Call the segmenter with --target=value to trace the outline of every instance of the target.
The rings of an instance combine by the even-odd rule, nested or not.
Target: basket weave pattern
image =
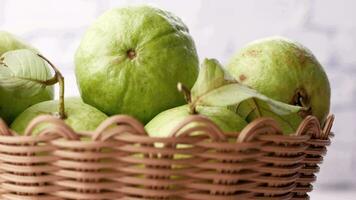
[[[252,199],[261,200],[290,200],[309,199],[307,193],[312,190],[312,182],[316,180],[315,175],[326,152],[326,146],[330,144],[330,132],[334,117],[330,116],[322,129],[315,117],[309,116],[301,123],[295,134],[288,136],[283,135],[276,122],[268,118],[259,118],[247,126],[235,137],[223,133],[212,121],[200,116],[189,117],[175,129],[169,138],[153,138],[148,136],[142,125],[134,119],[127,116],[114,116],[102,123],[95,132],[90,133],[86,132],[76,133],[62,121],[48,116],[41,116],[32,121],[25,131],[25,136],[17,136],[0,119],[0,189],[1,199],[12,200],[50,200],[69,199],[73,200],[136,199],[179,199],[204,200],[208,199],[221,200],[235,199],[240,200]],[[35,128],[44,123],[51,124],[37,135],[32,137]]]

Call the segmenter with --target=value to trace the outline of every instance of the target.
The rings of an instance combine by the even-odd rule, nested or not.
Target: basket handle
[[[7,136],[11,136],[13,135],[4,121],[0,118],[0,135]]]
[[[129,132],[134,134],[146,136],[147,134],[143,126],[139,121],[132,117],[125,115],[117,115],[109,118],[102,122],[96,130],[92,136],[92,140],[94,141],[101,140],[106,140],[117,135],[125,132]],[[116,127],[111,127],[115,125],[119,125]],[[106,132],[104,137],[104,132]]]
[[[257,135],[266,134],[282,134],[281,128],[280,128],[278,124],[274,119],[265,117],[261,117],[263,118],[258,118],[253,121],[246,126],[240,133],[237,138],[237,142],[240,143],[244,142],[248,142],[254,139]]]
[[[170,134],[173,137],[181,137],[186,136],[192,133],[193,132],[201,131],[207,133],[210,138],[216,141],[223,141],[227,140],[226,136],[225,135],[221,129],[211,120],[206,117],[199,115],[192,115],[187,117],[172,130]],[[182,131],[185,127],[189,127],[188,126],[193,123],[197,123],[200,125],[193,127],[185,129],[187,130]]]
[[[98,141],[96,140],[104,141],[109,140],[109,139],[114,137],[123,133],[130,133],[137,134],[137,133],[131,126],[125,125],[121,125],[112,128],[105,131],[105,134],[100,134],[99,136],[93,137],[93,141]]]
[[[42,131],[41,131],[39,135],[46,135],[55,133],[56,134],[67,139],[74,140],[79,140],[79,136],[75,133],[73,129],[64,123],[64,121],[53,116],[49,115],[42,115],[33,119],[29,124],[25,130],[24,135],[28,136],[32,135],[35,128],[44,123],[49,123],[51,127],[46,128]]]
[[[332,127],[334,122],[335,117],[332,113],[332,115],[329,115],[324,125],[322,132],[322,139],[327,139],[329,137],[331,130]]]
[[[298,127],[298,128],[294,135],[297,136],[308,134],[313,137],[318,138],[318,139],[321,138],[322,133],[319,121],[315,116],[308,115],[310,116],[305,117]]]

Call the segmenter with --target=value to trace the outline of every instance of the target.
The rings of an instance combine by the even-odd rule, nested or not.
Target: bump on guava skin
[[[65,123],[69,125],[76,131],[93,131],[99,126],[101,122],[108,118],[106,115],[97,109],[89,105],[84,103],[80,98],[65,98],[65,108],[66,116]],[[46,114],[54,116],[58,116],[58,100],[50,100],[52,101],[47,101],[36,104],[30,107],[20,114],[11,125],[11,128],[22,135],[29,122],[37,116],[41,115]]]
[[[330,85],[326,73],[320,64],[310,50],[300,44],[282,37],[271,37],[250,43],[235,55],[233,57],[228,65],[228,70],[236,79],[243,84],[251,87],[271,98],[284,102],[298,105],[302,103],[310,109],[306,112],[300,112],[301,118],[311,114],[316,116],[322,124],[325,120],[330,110]],[[241,75],[248,77],[242,81],[239,81]],[[298,102],[301,95],[304,102]]]
[[[172,130],[188,116],[190,111],[189,105],[185,105],[177,107],[162,112],[152,119],[145,127],[146,130],[150,136],[155,137],[168,137],[172,132]],[[227,132],[234,132],[241,131],[248,123],[238,115],[230,110],[224,107],[209,107],[197,106],[196,109],[197,113],[210,119],[224,131]]]
[[[239,81],[242,82],[248,78],[243,74],[242,73],[239,77]]]
[[[3,89],[0,84],[0,117],[6,121],[9,124],[23,111],[30,106],[43,101],[52,100],[54,97],[54,90],[53,86],[49,86],[36,95],[29,97],[25,98],[17,96],[18,91],[13,91],[13,92]],[[36,52],[38,52],[37,50],[24,42],[20,39],[13,35],[9,33],[4,31],[0,31],[0,56],[9,51],[21,49],[30,49]]]
[[[176,89],[177,82],[181,82],[190,89],[198,76],[198,58],[194,43],[187,28],[181,20],[168,12],[150,6],[136,6],[113,9],[105,13],[95,21],[86,33],[75,55],[76,73],[77,82],[84,102],[94,106],[109,115],[120,114],[132,115],[145,123],[162,111],[185,103],[183,96]]]

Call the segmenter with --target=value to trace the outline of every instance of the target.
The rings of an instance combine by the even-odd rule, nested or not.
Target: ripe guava
[[[177,17],[169,12],[148,6],[135,6],[113,9],[107,12],[97,19],[85,34],[75,55],[75,70],[77,81],[83,101],[95,107],[109,115],[120,114],[132,115],[144,123],[146,123],[161,111],[184,104],[184,98],[176,89],[177,82],[181,82],[189,88],[194,84],[198,73],[198,57],[194,43],[185,24]]]
[[[54,96],[53,93],[53,86],[42,87],[44,88],[36,93],[28,95],[23,95],[23,93],[27,93],[27,91],[21,91],[21,89],[16,89],[8,87],[0,81],[0,117],[3,118],[9,125],[14,119],[14,118],[30,106],[43,101],[52,100]],[[2,64],[6,58],[9,52],[22,49],[29,49],[35,52],[37,52],[34,48],[19,39],[15,36],[7,32],[0,31],[0,68],[7,67]],[[6,65],[11,70],[17,66]],[[50,78],[51,76],[50,69],[48,72],[47,77]],[[0,73],[5,73],[4,70],[0,69]],[[20,56],[18,59],[22,59]],[[0,74],[2,78],[3,74]]]
[[[282,37],[270,37],[252,42],[242,49],[233,57],[228,65],[228,70],[235,79],[240,83],[253,88],[265,95],[276,100],[286,103],[305,107],[307,109],[298,113],[299,117],[291,121],[294,127],[297,127],[302,119],[308,115],[314,115],[319,119],[320,123],[324,122],[329,112],[330,106],[330,85],[326,73],[321,65],[310,50],[298,43]]]
[[[64,119],[65,123],[72,127],[76,131],[92,131],[96,129],[102,121],[104,121],[107,117],[106,115],[97,109],[89,105],[84,103],[80,98],[66,98],[65,101],[65,110],[66,118]],[[20,114],[11,125],[11,129],[15,131],[20,134],[23,134],[25,129],[31,120],[40,115],[49,115],[58,116],[58,100],[54,100],[50,101],[47,101],[36,104],[30,107]]]
[[[146,130],[150,136],[155,137],[167,137],[171,134],[173,129],[187,117],[192,115],[190,109],[188,105],[184,105],[178,107],[167,110],[159,114],[150,121],[145,127]],[[196,113],[206,117],[213,121],[220,129],[226,132],[234,132],[241,131],[248,123],[238,115],[225,107],[215,107],[201,106],[197,106],[195,109]]]

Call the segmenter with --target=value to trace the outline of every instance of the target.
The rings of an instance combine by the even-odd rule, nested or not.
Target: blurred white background
[[[316,190],[312,195],[313,199],[333,199],[348,200],[355,199],[353,191],[356,191],[356,166],[356,23],[356,1],[350,0],[248,0],[180,0],[170,1],[166,0],[154,1],[102,0],[64,0],[60,1],[48,0],[0,0],[0,29],[8,31],[20,36],[32,44],[60,67],[66,78],[66,92],[68,96],[78,95],[73,70],[73,55],[84,32],[93,21],[97,17],[109,8],[131,4],[137,4],[148,3],[171,11],[182,18],[189,28],[195,40],[200,58],[211,57],[219,59],[222,63],[226,63],[233,53],[250,41],[263,37],[275,35],[280,35],[295,39],[311,49],[327,71],[332,87],[332,111],[336,116],[336,122],[333,129],[336,134],[320,172],[316,186]]]

